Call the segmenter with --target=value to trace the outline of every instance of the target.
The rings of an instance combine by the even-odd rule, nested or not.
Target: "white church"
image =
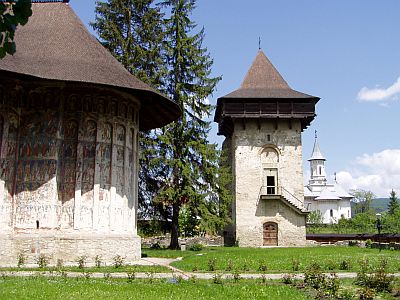
[[[322,222],[325,224],[330,224],[337,223],[342,218],[351,219],[351,206],[350,201],[353,197],[342,188],[337,182],[335,177],[334,183],[329,183],[327,179],[325,168],[325,162],[326,160],[322,154],[317,139],[317,135],[315,135],[315,141],[311,158],[307,160],[310,162],[310,178],[308,184],[304,186],[304,203],[307,210],[311,212],[314,211],[320,211],[322,218]]]

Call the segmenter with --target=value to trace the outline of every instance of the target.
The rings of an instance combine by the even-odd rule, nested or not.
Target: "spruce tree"
[[[400,207],[397,196],[396,197],[396,192],[392,189],[392,190],[390,194],[390,201],[388,207],[388,212],[390,215],[394,215],[395,213]]]
[[[169,177],[157,197],[158,201],[172,208],[172,224],[170,248],[175,249],[179,247],[178,239],[179,235],[179,215],[182,205],[189,209],[191,214],[197,218],[200,227],[210,229],[219,227],[222,219],[227,218],[226,210],[229,197],[224,185],[218,181],[225,180],[225,174],[219,174],[219,154],[214,144],[209,144],[207,137],[210,130],[210,122],[205,120],[212,113],[212,108],[207,99],[213,92],[221,77],[211,77],[211,69],[213,62],[206,48],[202,45],[204,37],[204,28],[195,33],[196,24],[189,18],[195,7],[195,0],[166,0],[162,2],[163,7],[171,11],[166,20],[166,32],[165,47],[168,66],[166,93],[171,98],[179,105],[183,112],[182,118],[170,125],[162,129],[162,140],[166,146],[164,154],[167,159],[165,163],[168,168]]]

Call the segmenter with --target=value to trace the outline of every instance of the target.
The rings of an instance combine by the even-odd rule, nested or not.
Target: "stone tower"
[[[32,4],[33,14],[26,25],[18,28],[15,34],[17,53],[0,61],[0,265],[16,263],[18,255],[23,253],[31,264],[40,255],[46,255],[53,265],[60,259],[67,263],[75,263],[78,257],[87,255],[89,263],[98,254],[104,263],[112,263],[115,256],[120,255],[128,262],[140,258],[141,241],[136,228],[138,180],[138,131],[160,127],[178,118],[180,114],[178,106],[130,74],[86,29],[67,3],[52,1]]]
[[[227,243],[238,242],[240,246],[292,246],[305,244],[305,235],[306,211],[304,207],[302,152],[301,133],[315,117],[315,105],[320,98],[295,91],[290,87],[260,49],[241,86],[241,87],[229,94],[218,99],[216,112],[214,120],[219,123],[219,134],[226,137],[223,148],[227,150],[234,178],[232,186],[234,201],[232,207],[232,224],[224,232]]]

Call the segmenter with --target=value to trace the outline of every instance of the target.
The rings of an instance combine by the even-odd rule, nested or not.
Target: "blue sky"
[[[346,188],[359,188],[370,190],[379,196],[387,197],[392,188],[400,195],[400,122],[398,118],[400,113],[400,41],[398,34],[400,27],[400,1],[396,0],[334,0],[327,1],[315,0],[252,0],[248,1],[230,0],[198,0],[193,18],[199,29],[204,26],[206,35],[204,43],[214,60],[213,73],[223,77],[210,101],[215,104],[216,99],[238,88],[258,51],[258,38],[261,37],[261,48],[293,89],[320,97],[316,110],[318,115],[311,125],[303,134],[303,153],[305,177],[309,176],[307,159],[310,157],[314,141],[314,131],[318,130],[318,140],[323,154],[327,160],[326,167],[328,174],[332,176],[336,171],[338,182]],[[95,0],[71,0],[70,4],[85,25],[94,20]],[[216,136],[216,123],[210,136],[211,141],[221,143],[223,139]]]

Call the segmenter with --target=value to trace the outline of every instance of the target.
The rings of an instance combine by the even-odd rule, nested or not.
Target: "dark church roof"
[[[238,98],[243,99],[252,98],[250,99],[259,98],[265,99],[268,98],[280,98],[291,99],[295,98],[299,99],[310,98],[318,98],[291,89],[287,83],[266,56],[262,50],[259,51],[251,67],[248,71],[239,89],[236,90],[220,98]]]
[[[137,97],[141,101],[140,120],[140,129],[149,129],[163,126],[177,119],[181,113],[179,107],[173,102],[130,74],[93,36],[88,31],[67,3],[32,3],[33,14],[25,26],[19,26],[15,34],[15,40],[17,47],[17,52],[12,56],[8,55],[0,61],[0,71],[6,71],[31,76],[42,79],[93,84],[121,89]]]

